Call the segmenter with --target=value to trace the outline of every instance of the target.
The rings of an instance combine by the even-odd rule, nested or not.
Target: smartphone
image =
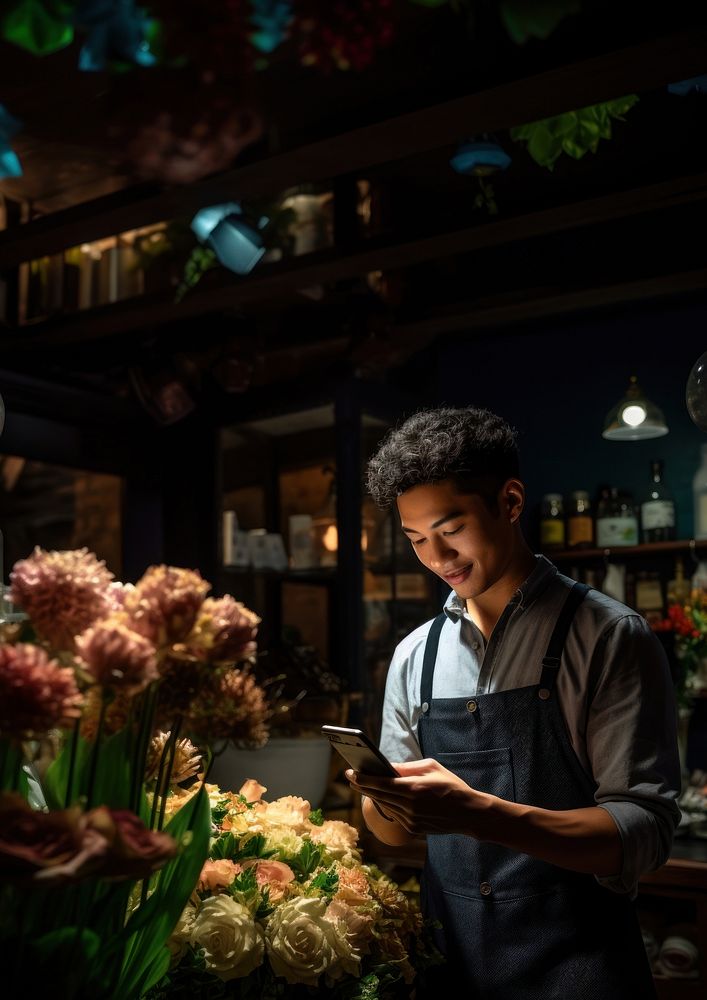
[[[387,759],[361,729],[324,725],[321,730],[323,734],[327,736],[331,744],[354,770],[364,774],[388,777],[395,777],[399,775]]]

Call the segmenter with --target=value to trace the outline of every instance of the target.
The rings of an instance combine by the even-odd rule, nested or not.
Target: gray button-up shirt
[[[593,589],[579,607],[568,636],[557,681],[558,696],[572,746],[581,765],[596,784],[595,803],[610,812],[619,829],[623,846],[623,869],[617,877],[597,880],[612,890],[636,896],[639,875],[658,868],[668,859],[679,820],[680,768],[677,746],[677,717],[674,691],[664,650],[644,618],[634,610]],[[466,611],[465,603],[452,592],[444,607],[447,618],[442,628],[433,685],[433,698],[465,697],[538,684],[543,656],[571,581],[543,556],[537,556],[536,567],[502,612],[488,642]],[[431,620],[404,637],[395,650],[387,676],[380,746],[391,762],[421,759],[416,733],[420,712],[420,688],[425,645]]]

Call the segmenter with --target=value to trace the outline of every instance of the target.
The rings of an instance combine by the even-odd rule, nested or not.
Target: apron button
[[[480,891],[483,896],[487,896],[491,894],[492,890],[492,886],[487,882],[482,882],[480,885]]]
[[[471,700],[466,703],[466,707],[469,712],[475,712],[477,708],[477,703],[475,700]]]
[[[427,702],[423,702],[421,706],[421,710],[423,714],[428,712],[429,708],[429,704]]]
[[[540,699],[545,700],[549,699],[550,695],[550,691],[546,688],[540,688],[538,695]]]

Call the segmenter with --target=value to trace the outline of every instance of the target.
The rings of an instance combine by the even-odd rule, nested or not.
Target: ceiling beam
[[[0,332],[0,341],[17,353],[40,347],[84,342],[152,328],[164,324],[272,299],[307,287],[329,283],[379,270],[409,266],[427,261],[604,223],[700,201],[707,200],[707,173],[700,173],[505,219],[473,225],[420,238],[390,242],[370,242],[349,252],[322,251],[260,267],[248,277],[239,279],[222,270],[212,272],[177,305],[172,292],[147,295],[24,326],[10,332]]]
[[[397,325],[390,330],[385,343],[395,362],[399,363],[434,342],[440,334],[454,332],[459,333],[490,329],[498,326],[604,307],[656,300],[672,296],[699,295],[707,300],[707,267],[643,278],[632,281],[569,290],[552,288],[519,289],[513,292],[449,306],[448,311],[411,323]],[[365,344],[361,350],[357,360],[365,360]],[[372,353],[381,352],[380,345],[371,345]]]
[[[207,205],[234,199],[275,196],[292,185],[326,180],[453,144],[467,135],[501,131],[534,120],[636,92],[643,93],[704,72],[707,31],[707,24],[590,58],[378,122],[251,162],[187,186],[156,190],[150,185],[139,185],[124,196],[110,195],[19,225],[0,233],[0,270],[75,245],[172,218],[189,215]]]

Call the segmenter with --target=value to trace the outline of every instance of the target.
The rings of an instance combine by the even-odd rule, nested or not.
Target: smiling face
[[[523,504],[525,490],[518,480],[508,480],[498,492],[498,510],[494,513],[481,495],[460,493],[450,479],[432,484],[416,486],[398,497],[397,504],[403,530],[408,536],[418,559],[429,569],[445,581],[463,600],[474,601],[483,595],[505,597],[507,590],[516,588],[521,562],[525,573],[528,552],[517,524]]]

